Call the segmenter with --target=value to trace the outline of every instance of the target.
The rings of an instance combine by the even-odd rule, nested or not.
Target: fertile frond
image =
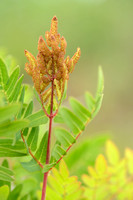
[[[29,62],[25,64],[25,69],[30,76],[31,74],[34,84],[34,86],[42,102],[45,106],[47,108],[49,107],[51,99],[51,92],[52,92],[50,88],[52,81],[54,86],[53,91],[54,101],[54,105],[55,111],[59,106],[63,96],[65,88],[65,84],[69,78],[69,73],[71,73],[74,69],[74,67],[78,61],[80,57],[81,52],[79,47],[77,51],[71,59],[68,56],[65,60],[65,56],[67,44],[65,38],[60,36],[57,29],[58,27],[58,21],[56,17],[53,17],[52,21],[51,22],[51,29],[45,33],[46,43],[44,40],[42,36],[40,36],[38,43],[38,51],[37,60],[30,52],[26,51],[25,50],[25,54]],[[51,47],[50,49],[47,47]]]

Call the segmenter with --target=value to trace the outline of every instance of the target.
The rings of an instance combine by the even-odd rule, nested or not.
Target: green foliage
[[[55,143],[53,145],[51,153],[50,163],[46,164],[47,147],[48,139],[48,132],[47,127],[48,123],[48,119],[43,109],[33,112],[33,101],[29,98],[32,94],[29,89],[28,85],[23,84],[23,75],[20,77],[20,70],[18,66],[11,69],[0,59],[0,135],[0,157],[21,157],[20,162],[22,167],[28,172],[42,174],[52,169],[52,176],[49,177],[49,185],[47,191],[47,199],[52,199],[58,197],[57,199],[76,200],[80,199],[85,200],[83,197],[83,188],[80,186],[81,184],[76,177],[69,177],[69,172],[63,160],[59,166],[59,173],[54,167],[67,153],[68,151],[77,140],[80,135],[84,130],[86,126],[94,117],[99,110],[101,104],[103,93],[103,75],[100,67],[99,69],[99,80],[97,93],[95,98],[86,93],[85,95],[86,107],[73,97],[69,99],[70,108],[68,108],[61,106],[54,120],[56,126],[54,132],[56,139]],[[7,165],[3,164],[0,167],[0,181],[1,191],[9,190],[9,195],[2,197],[8,200],[17,199],[24,200],[36,200],[36,196],[35,193],[36,189],[35,185],[36,179],[31,181],[33,186],[30,190],[26,190],[26,180],[19,181],[19,184],[15,185],[12,191],[10,182],[14,181],[13,176],[13,172],[9,169]],[[67,83],[66,81],[63,97],[64,100],[66,97]],[[59,187],[60,189],[61,195],[56,193]],[[56,125],[61,123],[61,127]],[[57,181],[57,177],[59,178],[59,182]]]

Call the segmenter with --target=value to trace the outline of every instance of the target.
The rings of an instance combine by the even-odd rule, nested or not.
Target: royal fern
[[[29,171],[42,171],[44,174],[44,178],[42,192],[42,200],[45,200],[47,177],[49,172],[56,164],[60,162],[80,136],[89,122],[95,117],[101,106],[103,95],[103,85],[104,83],[102,70],[99,66],[99,76],[98,87],[95,98],[88,92],[85,93],[85,98],[86,106],[82,105],[79,101],[72,97],[69,100],[70,107],[68,108],[61,105],[63,100],[66,98],[67,84],[69,76],[73,71],[75,66],[79,59],[81,53],[79,47],[72,58],[68,56],[65,58],[66,47],[67,45],[65,39],[58,34],[57,29],[58,22],[56,17],[53,17],[50,31],[45,34],[47,46],[42,36],[39,38],[37,59],[29,52],[26,49],[25,54],[28,60],[25,66],[27,73],[31,76],[34,83],[34,92],[41,105],[42,109],[34,113],[33,110],[33,101],[27,101],[27,85],[23,84],[23,75],[19,77],[19,67],[14,67],[12,71],[8,68],[4,62],[0,59],[0,98],[1,96],[0,105],[0,136],[3,136],[0,140],[0,157],[18,157],[23,156],[28,157],[28,162],[24,161],[20,162],[22,166]],[[59,125],[53,130],[56,138],[55,144],[51,147],[52,120]],[[40,125],[43,125],[43,135],[40,129]],[[31,158],[29,161],[29,154]]]

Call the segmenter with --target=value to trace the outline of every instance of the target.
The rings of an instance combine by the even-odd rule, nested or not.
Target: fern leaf
[[[76,141],[72,134],[65,129],[63,128],[56,128],[54,132],[55,135],[58,141],[62,144],[65,149],[66,149],[71,145],[76,142]]]
[[[32,159],[28,162],[21,162],[22,167],[27,170],[27,171],[32,172],[40,171],[40,168],[37,162],[33,159]]]
[[[15,101],[16,101],[19,95],[20,89],[21,89],[21,85],[23,80],[23,74],[18,80],[10,96],[9,95],[9,100],[10,102]]]
[[[39,127],[33,127],[30,132],[27,139],[27,143],[31,150],[34,151],[37,149],[37,144],[39,131]]]
[[[35,156],[41,163],[45,163],[46,161],[46,157],[47,147],[48,135],[48,131],[46,131],[43,137],[37,150]]]
[[[17,157],[26,156],[27,154],[26,149],[24,143],[20,141],[16,142],[16,144],[15,145],[11,145],[13,144],[13,139],[0,139],[0,157]]]
[[[5,89],[5,86],[8,80],[8,72],[5,64],[1,58],[0,61],[0,77],[1,75],[2,84],[4,87]]]
[[[41,110],[37,111],[37,112],[27,116],[25,119],[29,120],[30,122],[28,127],[35,127],[40,125],[45,124],[48,122],[48,119],[44,113],[43,110]]]
[[[16,83],[19,76],[20,70],[20,68],[18,67],[16,67],[9,78],[7,82],[6,87],[5,89],[8,96],[10,96],[12,91],[13,91],[13,89]]]
[[[61,144],[62,145],[58,146],[58,150],[54,147],[52,151],[52,155],[55,159],[57,164],[64,156],[66,154],[65,151],[68,152],[72,145],[76,141],[80,134],[84,131],[85,127],[87,124],[89,122],[95,117],[99,110],[100,109],[103,97],[103,93],[104,83],[103,75],[101,67],[99,68],[98,79],[98,84],[96,96],[94,99],[90,93],[86,92],[85,97],[86,103],[88,108],[87,108],[74,98],[71,97],[69,100],[70,105],[72,109],[72,111],[69,109],[65,107],[61,107],[58,114],[55,118],[54,122],[57,123],[61,123],[67,126],[68,130],[68,131],[64,129],[60,128],[55,129],[55,134],[57,139]],[[51,158],[51,165],[54,164]]]

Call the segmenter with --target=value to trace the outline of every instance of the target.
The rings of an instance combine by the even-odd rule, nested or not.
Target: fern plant
[[[22,156],[28,158],[27,162],[21,162],[21,165],[30,172],[41,171],[44,175],[41,200],[45,200],[46,192],[47,179],[49,171],[61,161],[79,137],[84,130],[87,124],[95,117],[101,106],[103,95],[103,74],[101,68],[99,68],[99,80],[96,95],[94,98],[88,91],[85,94],[86,107],[73,97],[69,98],[70,109],[61,105],[66,96],[67,88],[67,83],[69,78],[69,74],[74,70],[75,65],[78,61],[80,56],[80,50],[78,47],[77,51],[71,59],[67,56],[65,60],[66,40],[58,34],[57,29],[58,22],[56,17],[53,17],[51,24],[50,32],[47,31],[45,35],[47,44],[47,46],[42,36],[39,38],[37,59],[29,52],[25,50],[25,54],[29,62],[25,64],[25,69],[30,76],[31,76],[34,83],[34,92],[41,105],[41,110],[34,113],[33,110],[33,101],[27,101],[27,95],[29,91],[27,85],[22,84],[23,76],[19,77],[19,67],[14,68],[10,74],[10,70],[2,60],[0,60],[0,113],[1,113],[0,118],[0,157],[18,157]],[[51,142],[52,128],[53,120],[55,124],[57,124],[54,130],[54,134],[56,138],[55,144],[51,147]],[[10,177],[7,169],[5,169],[0,171],[1,175]],[[40,126],[43,125],[43,135],[40,134]],[[29,154],[32,159],[29,160]]]

